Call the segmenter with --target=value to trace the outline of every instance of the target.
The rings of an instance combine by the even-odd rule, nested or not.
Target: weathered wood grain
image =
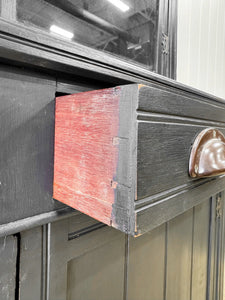
[[[153,112],[157,113],[187,117],[190,117],[200,119],[219,121],[224,123],[225,108],[224,104],[219,102],[213,101],[213,99],[209,99],[186,92],[185,90],[181,91],[177,89],[173,88],[169,89],[165,87],[157,86],[150,88],[146,86],[141,86],[139,91],[138,108],[141,111]]]
[[[58,97],[56,103],[55,141],[54,198],[63,202],[107,224],[111,223],[112,204],[114,203],[114,190],[118,184],[114,180],[118,159],[118,145],[117,141],[119,126],[119,88],[100,91],[92,91],[70,96]]]
[[[191,299],[204,300],[208,298],[206,296],[207,292],[207,280],[208,260],[209,248],[208,250],[209,242],[210,216],[210,199],[195,207],[193,211],[194,212],[193,217],[194,226],[193,231],[193,241],[192,266]]]
[[[20,276],[20,285],[19,294],[21,299],[40,299],[44,298],[45,283],[46,261],[46,254],[43,250],[46,246],[44,242],[43,235],[43,228],[40,226],[33,229],[24,231],[21,234],[21,240],[20,263],[20,270],[19,268]]]
[[[168,232],[167,255],[167,260],[166,283],[166,295],[165,299],[170,300],[190,300],[191,274],[191,270],[192,248],[192,237],[193,215],[193,210],[190,210],[185,213],[172,220],[168,224]]]
[[[6,236],[0,239],[0,295],[0,299],[9,300],[10,300],[14,299],[15,295],[16,281],[16,272],[17,250],[17,238],[13,236]]]
[[[50,246],[49,257],[49,268],[48,279],[50,284],[48,297],[55,300],[70,299],[88,299],[92,300],[105,299],[116,299],[123,300],[124,270],[125,246],[125,235],[118,231],[107,226],[88,233],[72,240],[68,240],[68,236],[72,231],[76,231],[82,228],[85,230],[91,224],[95,224],[98,222],[83,214],[78,217],[68,219],[51,224],[49,235]]]
[[[54,145],[54,111],[55,105],[54,101],[56,86],[56,81],[52,77],[38,73],[23,69],[1,65],[0,74],[0,140],[1,144],[0,159],[0,224],[4,224],[61,208],[62,204],[52,200],[53,165]]]
[[[195,182],[189,175],[188,171],[189,159],[191,147],[195,138],[206,126],[187,124],[183,123],[183,124],[168,122],[150,120],[148,121],[138,121],[138,134],[137,157],[137,199],[142,199],[167,190],[187,184],[191,184]],[[221,132],[225,133],[225,128],[220,128]]]
[[[142,234],[147,231],[152,229],[177,216],[182,213],[207,200],[210,195],[214,195],[220,191],[224,189],[225,183],[225,175],[216,179],[212,180],[208,182],[195,187],[196,188],[185,188],[179,192],[162,199],[157,202],[147,205],[142,208],[136,210],[137,229],[137,233]]]
[[[165,224],[155,229],[148,233],[138,238],[129,237],[129,250],[128,273],[127,277],[128,285],[128,292],[127,299],[131,300],[135,300],[139,299],[144,300],[163,300],[164,295],[165,265],[165,257],[166,241],[165,236],[166,228]]]

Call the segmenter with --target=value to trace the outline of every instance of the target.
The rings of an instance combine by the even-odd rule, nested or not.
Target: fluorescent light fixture
[[[108,0],[108,2],[109,2],[118,8],[122,11],[125,12],[129,10],[129,6],[122,2],[123,1],[117,0]]]
[[[71,39],[72,39],[74,35],[73,33],[63,29],[55,25],[53,25],[50,27],[50,31],[66,38]]]

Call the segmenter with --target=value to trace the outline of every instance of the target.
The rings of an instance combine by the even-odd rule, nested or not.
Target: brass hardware
[[[191,153],[189,163],[189,175],[194,178],[198,178],[209,177],[225,174],[225,138],[223,134],[217,129],[213,128],[209,128],[202,131],[197,137],[194,142]]]

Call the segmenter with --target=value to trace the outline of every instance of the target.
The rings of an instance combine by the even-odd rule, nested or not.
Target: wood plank
[[[214,300],[215,298],[215,293],[216,287],[215,289],[215,284],[216,276],[215,278],[216,262],[216,255],[217,251],[216,246],[216,195],[215,195],[210,198],[210,203],[211,207],[210,212],[210,217],[209,238],[209,243],[208,248],[209,254],[208,258],[207,287],[207,299]]]
[[[88,80],[87,78],[77,77],[77,76],[73,79],[69,76],[63,76],[65,77],[61,77],[57,78],[57,93],[68,94],[72,94],[82,92],[112,87],[116,86],[114,84],[106,83],[102,81],[98,81],[93,78]]]
[[[45,258],[43,254],[43,247],[46,246],[42,244],[43,239],[42,232],[42,227],[40,226],[33,229],[21,232],[21,240],[20,263],[20,299],[31,299],[38,300],[42,299],[42,290],[44,277],[43,274],[45,270],[42,269]]]
[[[213,96],[211,99],[205,98],[200,95],[196,95],[193,93],[189,93],[185,91],[185,88],[181,91],[177,89],[169,87],[163,86],[153,86],[150,88],[143,85],[139,90],[139,94],[138,109],[141,111],[150,112],[180,116],[201,119],[219,121],[224,123],[224,119],[225,111],[224,102],[219,102],[213,101]]]
[[[128,273],[128,294],[127,299],[132,300],[163,300],[164,294],[164,285],[165,263],[165,224],[156,229],[140,237],[136,238],[130,237],[129,240],[129,254]]]
[[[209,238],[210,216],[210,199],[197,206],[194,209],[194,221],[193,242],[192,265],[192,278],[191,299],[205,300],[207,292],[207,283],[208,261],[208,252]]]
[[[48,281],[50,284],[48,298],[56,300],[67,299],[68,296],[71,299],[84,299],[81,293],[85,293],[85,299],[107,299],[107,297],[113,297],[115,292],[119,299],[123,299],[124,260],[125,258],[125,235],[118,231],[106,226],[91,232],[87,230],[86,234],[68,241],[69,233],[80,230],[82,226],[84,230],[92,224],[94,220],[85,215],[80,216],[65,220],[53,223],[49,232],[49,251],[48,255],[49,263],[49,274]],[[113,288],[114,292],[108,295],[107,290]],[[83,282],[79,280],[79,276],[83,278]],[[100,283],[105,282],[105,287]],[[92,274],[92,267],[94,272]],[[112,280],[112,287],[110,283]]]
[[[222,211],[221,220],[221,231],[220,235],[221,243],[220,264],[219,283],[219,291],[220,299],[223,300],[225,299],[225,288],[224,290],[225,284],[224,280],[225,270],[225,262],[224,264],[225,256],[225,216],[225,194],[224,190],[221,194],[221,213]]]
[[[191,178],[188,173],[190,150],[197,134],[209,126],[205,126],[194,124],[185,124],[185,119],[178,123],[174,120],[167,120],[161,119],[154,121],[153,116],[147,120],[138,122],[137,169],[137,199],[142,199],[167,190],[187,184],[191,184],[196,181]],[[220,128],[221,132],[225,133],[225,128]]]
[[[212,226],[212,230],[214,230],[214,240],[211,241],[214,243],[214,246],[212,245],[212,251],[214,249],[214,254],[211,250],[212,256],[209,258],[213,260],[214,264],[212,264],[213,268],[211,268],[212,271],[210,279],[212,282],[212,284],[210,284],[211,290],[212,299],[222,299],[221,288],[221,283],[220,279],[222,274],[221,270],[222,264],[221,262],[223,258],[221,251],[223,247],[222,243],[221,245],[222,240],[222,236],[224,235],[222,222],[223,206],[223,196],[219,192],[214,198],[213,196],[214,206],[215,204],[214,209],[212,216],[214,213],[214,221],[215,223],[213,228]]]
[[[54,101],[56,86],[55,80],[51,77],[14,67],[1,66],[0,75],[0,134],[1,150],[0,155],[1,165],[0,169],[1,187],[0,223],[3,224],[39,214],[62,207],[62,204],[52,200],[53,164],[54,138]]]
[[[114,300],[123,300],[124,280],[124,256],[125,252],[124,245],[124,239],[116,239],[101,247],[96,248],[85,254],[73,259],[68,262],[67,271],[68,276],[67,287],[67,299],[71,300],[75,299],[80,300],[97,300],[101,299]]]
[[[17,249],[17,238],[12,236],[6,236],[0,239],[0,299],[9,300],[11,300],[15,298],[16,276],[16,271]]]
[[[153,229],[158,226],[169,220],[190,209],[202,202],[207,200],[210,194],[214,195],[219,192],[224,190],[225,180],[225,176],[221,176],[203,184],[200,184],[194,188],[189,188],[185,187],[180,191],[173,195],[169,195],[165,198],[136,210],[137,228],[137,234],[142,234],[147,231]]]
[[[112,144],[118,134],[119,126],[119,98],[120,88],[100,91],[92,91],[70,96],[58,97],[56,101],[55,141],[54,180],[54,198],[110,225],[111,221],[112,205],[114,202],[114,191],[112,183],[116,173],[116,168],[118,160],[118,147]]]
[[[190,210],[185,213],[172,220],[168,224],[168,229],[167,252],[167,261],[166,284],[166,300],[190,300],[191,274],[191,270],[192,248],[192,242],[193,210]]]

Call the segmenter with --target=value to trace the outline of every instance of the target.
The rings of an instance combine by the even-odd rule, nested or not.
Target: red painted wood
[[[112,88],[102,90],[92,91],[56,98],[55,127],[55,147],[54,170],[54,198],[109,225],[111,224],[112,205],[114,202],[114,193],[115,183],[113,183],[116,173],[118,158],[118,146],[114,138],[118,136],[119,122],[119,100],[120,88]]]

